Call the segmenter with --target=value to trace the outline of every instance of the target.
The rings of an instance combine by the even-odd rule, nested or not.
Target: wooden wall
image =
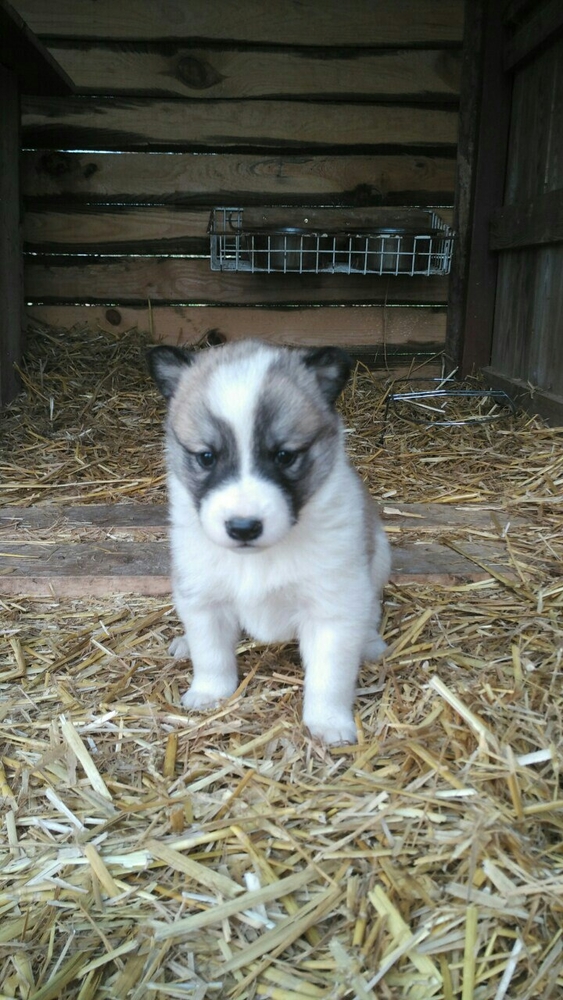
[[[116,329],[151,324],[156,337],[193,342],[214,328],[229,337],[257,335],[304,343],[335,342],[378,350],[385,342],[387,354],[431,356],[444,342],[448,278],[223,274],[210,272],[207,227],[210,208],[216,205],[296,205],[313,206],[428,205],[452,208],[454,191],[463,0],[305,0],[268,0],[267,4],[249,0],[95,0],[14,0],[16,8],[76,83],[78,97],[26,99],[23,109],[26,268],[26,295],[32,314],[62,326],[89,320]]]
[[[563,416],[563,102],[563,5],[539,0],[525,6],[512,0],[509,10],[514,15],[508,26],[504,65],[513,77],[511,117],[505,180],[504,204],[493,216],[491,228],[491,246],[500,253],[490,372],[507,380],[509,391],[532,390],[531,406],[561,423]]]

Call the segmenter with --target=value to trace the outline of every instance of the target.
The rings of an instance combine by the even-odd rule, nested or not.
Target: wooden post
[[[23,322],[23,273],[21,235],[22,231],[19,184],[20,128],[20,106],[18,80],[13,72],[0,65],[0,170],[0,407],[14,398],[19,388],[19,380],[14,365],[18,363],[21,355]]]
[[[71,94],[74,88],[69,78],[30,30],[17,12],[6,0],[0,0],[0,346],[0,406],[10,402],[18,392],[19,381],[15,365],[20,361],[23,342],[23,291],[22,218],[19,175],[20,169],[21,134],[20,93],[44,94]]]
[[[459,368],[462,375],[490,363],[497,275],[497,255],[489,249],[489,226],[493,212],[502,205],[510,114],[511,80],[503,68],[503,5],[500,0],[466,0],[466,14],[457,173],[455,227],[459,236],[451,277],[446,352],[449,363]]]

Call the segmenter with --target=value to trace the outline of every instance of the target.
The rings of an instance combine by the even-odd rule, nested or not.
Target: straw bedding
[[[160,600],[129,596],[104,600],[4,599],[0,608],[6,639],[0,651],[0,786],[4,815],[0,888],[0,996],[39,1000],[251,997],[290,1000],[365,998],[492,1000],[563,996],[563,790],[559,787],[562,758],[563,546],[563,434],[518,414],[480,425],[428,429],[403,422],[391,408],[384,447],[379,447],[386,382],[359,370],[344,400],[351,454],[381,503],[441,502],[444,522],[434,532],[453,547],[469,535],[460,527],[448,528],[448,509],[481,507],[509,511],[512,523],[501,534],[514,573],[472,584],[389,586],[383,627],[391,650],[384,663],[365,665],[357,707],[358,745],[328,750],[310,740],[299,723],[302,677],[296,648],[240,643],[241,687],[230,702],[207,714],[187,715],[178,708],[187,665],[169,660],[166,646],[179,627],[172,608]],[[95,331],[36,331],[24,372],[25,392],[5,416],[1,466],[2,504],[162,502],[161,404],[144,374],[142,340],[135,331],[117,341]],[[473,402],[455,404],[457,417],[476,411]]]

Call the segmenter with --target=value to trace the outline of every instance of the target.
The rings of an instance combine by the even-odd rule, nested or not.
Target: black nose
[[[232,539],[243,542],[249,542],[258,538],[262,534],[263,528],[262,520],[251,518],[236,517],[226,521],[225,526],[227,533]]]

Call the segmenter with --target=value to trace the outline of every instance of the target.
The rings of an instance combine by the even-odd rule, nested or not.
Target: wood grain
[[[29,146],[60,149],[75,148],[79,142],[82,149],[144,149],[148,147],[171,150],[204,148],[216,150],[254,146],[289,150],[298,148],[333,147],[360,148],[395,146],[445,148],[454,146],[457,138],[457,112],[423,107],[280,101],[166,101],[138,98],[27,98],[23,101],[22,127],[24,143]]]
[[[24,271],[25,294],[28,301],[49,303],[80,302],[112,305],[119,304],[141,305],[147,302],[185,305],[198,303],[235,304],[345,303],[350,305],[359,302],[396,304],[413,303],[445,304],[447,300],[447,278],[429,277],[392,276],[388,278],[368,275],[302,275],[276,274],[252,275],[248,273],[211,272],[208,260],[181,258],[101,258],[94,263],[62,258],[48,258],[42,263],[35,258],[29,258]]]
[[[527,408],[536,410],[559,422],[563,419],[563,340],[560,334],[561,316],[563,312],[563,228],[563,166],[563,81],[561,71],[563,39],[557,34],[550,45],[537,52],[533,60],[517,65],[514,80],[505,190],[505,204],[493,221],[493,239],[500,246],[493,343],[489,373],[505,379]],[[555,8],[550,3],[536,13],[545,13],[552,28]],[[528,25],[539,25],[534,13]],[[532,392],[522,392],[522,384]],[[549,33],[541,37],[544,43]]]
[[[17,77],[20,93],[37,94],[52,94],[65,95],[73,92],[72,82],[61,67],[57,64],[52,55],[29,28],[13,5],[3,0],[0,6],[0,64],[7,71],[11,71]]]
[[[3,542],[0,557],[0,593],[7,595],[47,596],[52,597],[104,596],[119,593],[137,593],[149,595],[164,595],[170,593],[168,546],[167,541],[137,542],[106,539],[98,542],[82,543]],[[455,581],[478,581],[490,578],[490,574],[476,563],[438,542],[394,546],[392,581],[397,584],[428,583],[450,584]],[[485,564],[489,561],[507,575],[511,570],[497,562],[504,548],[494,543],[467,543],[463,545],[468,554]]]
[[[557,38],[554,43],[531,62],[521,67],[515,75],[512,98],[511,126],[507,160],[506,182],[504,198],[506,204],[522,203],[550,191],[563,188],[563,124],[561,111],[563,107],[563,75],[561,71],[563,56],[563,38]]]
[[[169,95],[207,99],[298,98],[302,99],[381,100],[456,101],[459,90],[459,51],[446,49],[409,50],[366,52],[360,49],[343,54],[341,49],[318,50],[313,54],[306,49],[203,48],[191,45],[118,43],[59,43],[50,46],[50,51],[72,78],[79,91],[103,94]]]
[[[502,203],[505,178],[506,151],[508,146],[512,82],[503,71],[499,56],[504,34],[500,5],[483,0],[474,0],[472,16],[477,16],[482,40],[478,74],[480,99],[473,105],[476,116],[471,127],[473,137],[470,162],[466,164],[465,179],[471,186],[468,241],[465,246],[468,252],[464,262],[464,286],[457,300],[461,314],[460,328],[463,336],[461,359],[461,374],[465,375],[490,362],[493,336],[497,271],[497,258],[491,251],[489,245],[489,227],[491,215]]]
[[[443,346],[445,335],[445,308],[423,308],[364,306],[275,309],[213,307],[191,308],[159,306],[148,308],[60,305],[28,306],[27,313],[30,320],[65,329],[77,325],[118,334],[136,327],[139,331],[151,333],[155,341],[173,344],[198,344],[211,333],[213,338],[242,339],[251,336],[273,342],[306,346],[336,344],[349,348],[361,347],[372,348],[374,357],[384,365],[388,345],[403,346],[412,356],[427,353],[431,344],[433,354]],[[391,363],[398,364],[396,355]]]
[[[26,198],[57,199],[67,204],[68,200],[104,200],[117,202],[199,204],[345,204],[453,204],[455,158],[401,155],[312,156],[308,155],[189,154],[97,153],[67,153],[41,151],[24,151],[22,159],[22,186]]]
[[[159,254],[174,253],[208,255],[210,246],[208,231],[211,206],[204,210],[190,209],[178,206],[140,207],[122,206],[118,209],[104,205],[79,206],[65,211],[46,210],[26,212],[24,224],[24,237],[27,250],[32,252],[131,253],[148,253]],[[406,225],[419,227],[422,232],[428,227],[428,214],[412,208],[405,209],[381,208],[370,209],[316,210],[308,206],[304,213],[312,226],[315,222],[322,230],[340,225],[350,232],[356,225],[359,231],[386,225]],[[285,206],[277,211],[268,208],[268,219],[270,224],[288,225],[288,219],[297,219],[297,214]],[[251,228],[253,217],[258,220],[254,225],[260,225],[261,214],[247,208],[243,217]],[[443,220],[448,222],[452,212],[439,212]]]
[[[118,4],[111,0],[60,0],[55,4],[45,4],[44,0],[17,0],[17,9],[33,30],[40,35],[102,39],[149,39],[197,38],[218,41],[269,43],[275,40],[278,45],[404,46],[412,44],[453,43],[460,41],[463,27],[463,0],[396,0],[378,5],[376,13],[372,0],[348,0],[344,10],[341,0],[308,0],[307,4],[291,3],[286,0],[268,0],[267,4],[258,4],[254,0],[192,0],[187,4],[182,0],[162,0],[157,5],[151,0],[122,0]]]
[[[209,238],[207,231],[210,214],[208,210],[195,210],[167,207],[122,207],[118,210],[98,205],[91,205],[64,212],[50,211],[27,211],[24,222],[24,238],[27,251],[101,253],[160,253],[209,254]]]
[[[563,244],[525,248],[503,253],[500,259],[491,367],[502,375],[522,380],[532,387],[563,396],[563,339],[560,334],[560,324],[563,313]]]
[[[522,24],[505,45],[504,58],[505,69],[513,69],[526,59],[533,55],[538,48],[563,28],[563,10],[560,0],[549,0],[540,7],[532,12],[531,17]]]
[[[508,376],[492,367],[485,367],[482,371],[486,384],[494,388],[502,389],[515,401],[518,407],[534,415],[538,414],[554,427],[563,427],[563,392],[554,393],[532,386],[529,381]]]
[[[38,506],[24,507],[6,507],[0,510],[0,539],[5,540],[21,541],[21,531],[49,533],[59,530],[76,533],[77,539],[85,528],[94,528],[113,533],[120,531],[139,533],[168,530],[168,508],[166,504],[100,504],[69,506],[52,503]],[[507,513],[494,503],[487,509],[468,506],[464,508],[440,503],[399,503],[380,504],[380,513],[388,532],[392,535],[405,532],[438,534],[460,528],[470,531],[492,530],[500,535],[508,524],[515,525],[524,523],[522,519]]]
[[[491,248],[497,250],[516,248],[527,246],[563,242],[563,188],[525,202],[506,206],[496,212],[491,220],[490,237]]]
[[[23,279],[20,210],[19,168],[20,132],[20,106],[18,81],[14,72],[0,65],[0,87],[2,96],[0,102],[0,297],[2,305],[0,312],[0,406],[4,406],[14,398],[19,390],[19,377],[14,366],[20,362],[23,332]]]

